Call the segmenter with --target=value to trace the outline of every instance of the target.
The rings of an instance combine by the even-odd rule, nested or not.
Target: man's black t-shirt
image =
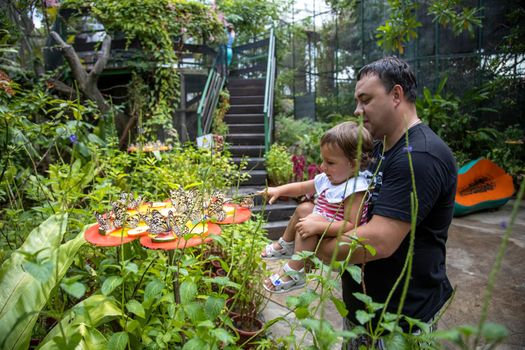
[[[382,144],[377,145],[374,152],[375,161],[370,170],[376,174],[370,200],[369,212],[370,216],[377,215],[407,222],[411,222],[411,207],[410,194],[413,190],[408,154],[409,151],[412,159],[418,202],[418,210],[412,269],[412,276],[402,313],[407,316],[424,321],[430,320],[449,298],[452,292],[452,288],[446,274],[445,258],[446,254],[445,245],[453,213],[457,178],[457,170],[455,160],[449,148],[427,125],[420,124],[408,129],[409,140],[408,147],[404,136],[390,149],[382,155],[383,148]],[[367,294],[376,302],[385,302],[389,292],[400,274],[406,259],[410,238],[409,233],[393,255],[387,258],[365,263],[364,280]],[[348,318],[356,324],[355,311],[364,309],[364,305],[351,294],[355,292],[363,293],[362,287],[353,280],[347,272],[343,276],[343,298],[349,311]],[[403,285],[400,282],[388,306],[388,311],[396,313]],[[401,325],[406,329],[406,324]]]

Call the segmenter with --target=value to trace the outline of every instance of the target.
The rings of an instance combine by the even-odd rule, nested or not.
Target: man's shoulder
[[[424,152],[433,153],[437,152],[446,153],[452,156],[452,153],[449,148],[446,144],[431,128],[424,124],[420,124],[409,131],[409,143],[411,143],[414,150]]]

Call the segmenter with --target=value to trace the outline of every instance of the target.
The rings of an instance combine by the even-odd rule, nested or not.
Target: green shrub
[[[288,151],[286,146],[278,144],[273,144],[268,152],[265,156],[266,160],[266,167],[270,183],[274,185],[281,185],[287,183],[292,179],[293,173],[293,164],[291,160],[291,155]]]
[[[276,119],[276,142],[286,146],[295,154],[301,154],[305,156],[308,164],[320,164],[321,160],[319,143],[321,137],[325,131],[329,128],[330,124],[318,122],[312,122],[311,120],[303,119],[295,119],[292,117],[280,115]]]

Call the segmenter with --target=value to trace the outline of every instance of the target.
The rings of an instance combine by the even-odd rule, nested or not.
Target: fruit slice
[[[125,229],[120,228],[113,230],[106,234],[106,235],[114,237],[128,237],[128,233],[127,235],[128,230],[127,228]]]
[[[173,212],[175,215],[175,211],[174,208],[161,208],[160,210],[159,208],[159,212],[164,216],[167,217],[169,214],[169,212]]]
[[[233,215],[235,211],[235,207],[227,205],[225,205],[224,204],[223,209],[225,212],[227,216],[229,216]]]
[[[135,228],[129,230],[127,233],[129,236],[139,236],[147,233],[149,226],[145,225],[141,226],[139,226]]]
[[[151,237],[151,241],[157,243],[174,241],[174,240],[178,238],[172,233],[164,233]]]
[[[188,221],[186,225],[189,229],[191,234],[202,234],[208,231],[208,224],[206,223],[200,223],[194,224],[190,221]]]
[[[151,205],[152,208],[165,208],[167,205],[167,203],[165,202],[152,202]]]

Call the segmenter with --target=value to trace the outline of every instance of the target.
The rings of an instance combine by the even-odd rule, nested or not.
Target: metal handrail
[[[276,63],[275,50],[275,37],[273,28],[271,28],[268,49],[266,79],[265,91],[264,104],[264,118],[265,140],[265,152],[268,152],[271,142],[273,126],[273,106],[274,96],[275,74]]]
[[[224,44],[220,49],[215,60],[214,64],[210,69],[197,111],[197,132],[199,136],[209,133],[213,119],[212,117],[218,102],[220,93],[225,83],[228,70],[226,59],[226,50]]]

